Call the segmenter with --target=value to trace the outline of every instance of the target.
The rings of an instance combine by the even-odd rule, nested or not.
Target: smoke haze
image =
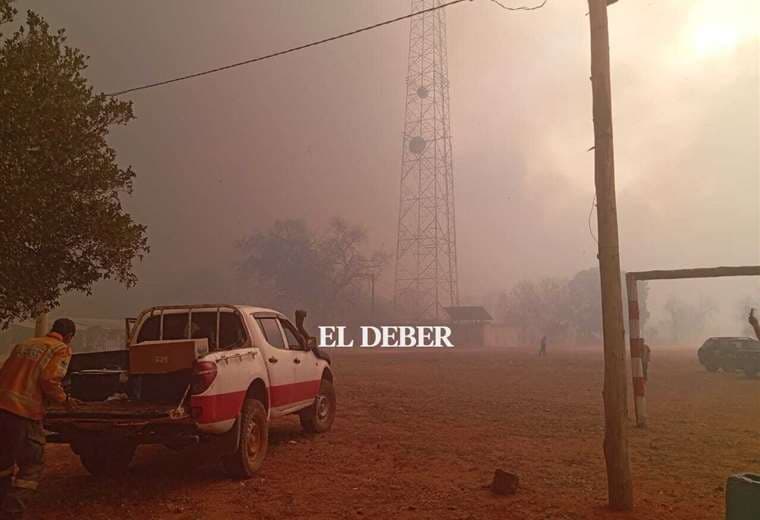
[[[137,174],[134,193],[125,203],[138,221],[147,225],[152,252],[137,269],[142,282],[122,301],[152,306],[151,289],[163,284],[226,279],[238,258],[234,242],[283,218],[304,218],[321,227],[337,214],[368,229],[372,246],[394,252],[395,246],[409,24],[404,22],[321,47],[195,80],[132,94],[137,120],[113,134],[112,141],[122,162],[132,164]],[[583,0],[550,0],[543,10],[509,13],[486,1],[461,4],[447,9],[449,64],[461,302],[476,304],[526,278],[565,276],[596,265],[595,212],[588,222],[594,192],[588,22]],[[752,0],[619,1],[610,7],[610,27],[617,191],[623,270],[637,270],[760,263],[760,119],[759,48],[760,6]],[[89,77],[97,90],[109,92],[261,55],[407,13],[408,0],[240,1],[82,2],[19,1],[17,8],[38,10],[55,27],[67,28],[70,43],[91,56]],[[760,282],[752,279],[652,283],[652,318],[671,295],[689,299],[709,294],[721,308],[712,333],[739,333],[737,302],[751,295],[760,305]],[[67,304],[94,315],[138,310],[113,307],[113,298],[122,293],[103,283],[92,298],[71,297]],[[390,296],[392,266],[379,282],[378,291]]]

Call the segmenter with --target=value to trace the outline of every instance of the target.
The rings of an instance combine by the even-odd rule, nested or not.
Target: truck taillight
[[[194,364],[193,379],[191,389],[191,394],[198,394],[202,393],[208,389],[215,379],[217,375],[217,366],[215,362],[209,361],[199,361]]]

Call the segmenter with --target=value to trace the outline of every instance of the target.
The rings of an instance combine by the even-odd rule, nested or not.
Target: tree
[[[17,12],[13,6],[13,0],[0,0],[0,24],[2,24],[11,21]],[[2,36],[1,32],[0,36]]]
[[[545,278],[536,282],[524,280],[516,284],[509,293],[503,295],[499,303],[499,313],[504,323],[517,328],[519,332],[519,341],[524,344],[536,342],[542,335],[557,336],[564,332],[568,324],[566,281],[553,278]]]
[[[326,291],[326,280],[316,246],[316,239],[308,228],[303,220],[276,221],[268,230],[257,232],[239,244],[243,258],[239,268],[243,279],[254,283],[256,291],[260,296],[269,300],[270,304],[287,309],[296,309],[299,304],[311,310],[320,302],[320,295]]]
[[[131,265],[148,251],[145,227],[136,223],[122,208],[120,195],[131,193],[134,171],[118,166],[115,151],[105,141],[113,125],[124,125],[134,117],[131,103],[95,93],[83,75],[88,59],[77,49],[67,45],[64,29],[52,33],[44,18],[28,10],[25,24],[0,42],[0,218],[0,241],[5,249],[0,259],[0,326],[6,328],[11,322],[57,306],[63,293],[71,291],[90,293],[93,284],[100,279],[114,279],[130,287],[137,282]],[[7,22],[15,14],[7,0],[0,0],[0,18]]]
[[[322,236],[311,231],[303,220],[276,221],[270,229],[255,234],[239,243],[243,258],[240,268],[242,279],[252,282],[258,294],[269,300],[270,304],[288,310],[303,308],[313,311],[320,319],[339,319],[343,322],[356,316],[358,309],[367,307],[358,304],[360,299],[364,297],[363,285],[371,274],[379,276],[387,262],[388,255],[378,251],[371,253],[365,252],[367,237],[364,229],[351,225],[343,219],[334,218]]]
[[[670,340],[675,343],[692,340],[700,338],[710,317],[714,314],[717,309],[715,302],[711,299],[706,297],[701,297],[693,304],[671,296],[666,303],[664,307],[669,316],[669,320],[668,327],[671,332]]]
[[[534,340],[538,329],[537,317],[541,312],[540,297],[535,283],[529,280],[522,280],[515,285],[509,293],[505,293],[501,298],[499,304],[499,313],[503,322],[508,325],[519,329],[518,340],[522,345]]]
[[[600,292],[600,275],[598,266],[578,272],[568,283],[568,312],[571,322],[577,333],[577,339],[581,341],[588,341],[601,339],[602,315]]]
[[[330,221],[327,233],[318,244],[318,255],[325,263],[330,293],[328,298],[332,303],[343,292],[348,288],[366,279],[373,274],[377,276],[388,262],[389,255],[380,251],[375,251],[368,256],[362,251],[367,239],[366,231],[360,227],[351,225],[339,216]]]

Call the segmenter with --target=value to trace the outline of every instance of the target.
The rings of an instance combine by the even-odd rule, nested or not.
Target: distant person
[[[546,356],[547,350],[546,352],[547,344],[547,338],[545,335],[541,338],[540,345],[540,346],[538,354],[540,357],[545,356]]]
[[[748,320],[753,329],[758,340],[760,341],[760,323],[759,325],[758,320],[754,315],[755,308],[751,308]]]
[[[649,346],[646,342],[642,342],[642,348],[641,357],[643,372],[643,376],[645,380],[648,380],[648,367],[650,360],[651,354],[651,350]]]
[[[74,322],[68,319],[62,318],[55,321],[51,330],[46,336],[30,338],[15,347],[0,370],[0,519],[22,519],[28,501],[37,488],[43,469],[43,458],[45,439],[42,422],[45,411],[45,402],[65,403],[68,407],[77,403],[76,399],[70,399],[63,389],[61,382],[67,370],[72,353],[69,345],[75,335],[76,329]]]

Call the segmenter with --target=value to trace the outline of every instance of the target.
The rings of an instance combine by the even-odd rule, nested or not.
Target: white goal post
[[[760,266],[732,266],[730,267],[696,268],[687,269],[643,271],[626,273],[626,284],[628,303],[629,336],[630,344],[631,367],[636,423],[637,427],[645,427],[647,420],[646,397],[646,383],[643,372],[642,355],[644,341],[641,335],[639,319],[638,286],[636,282],[651,280],[663,280],[695,278],[705,278],[739,276],[755,276],[760,275]]]

